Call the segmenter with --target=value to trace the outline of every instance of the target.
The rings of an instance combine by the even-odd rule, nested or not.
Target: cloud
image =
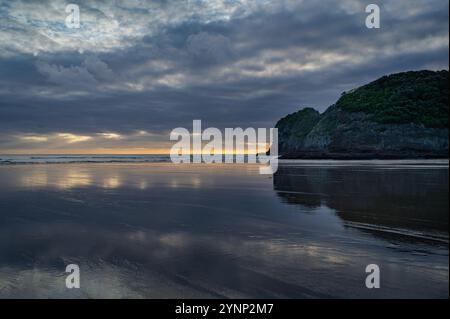
[[[123,138],[122,137],[120,134],[112,133],[99,133],[97,134],[106,139],[118,140]]]
[[[71,66],[67,67],[56,65],[51,65],[44,61],[40,61],[36,63],[36,65],[38,70],[42,75],[46,76],[49,82],[60,85],[67,86],[71,86],[77,88],[80,86],[85,87],[95,84],[96,80],[93,76],[86,68],[77,66]]]
[[[3,135],[0,139],[0,150],[8,150],[2,153],[23,153],[23,150],[32,150],[43,151],[52,153],[60,151],[77,151],[73,153],[81,152],[85,153],[88,149],[94,149],[103,153],[109,153],[124,150],[128,150],[133,153],[161,153],[162,149],[169,149],[171,145],[166,139],[164,134],[156,134],[145,131],[141,131],[129,132],[129,134],[120,134],[112,132],[95,132],[88,135],[71,132],[54,132],[46,134],[33,134],[27,133],[11,135]]]
[[[47,142],[48,140],[49,139],[45,136],[35,136],[30,135],[26,136],[21,136],[20,138],[25,141],[36,142]]]
[[[90,140],[92,138],[89,136],[85,136],[68,133],[61,133],[57,134],[57,137],[61,138],[67,141],[67,143],[71,144],[74,143],[82,142]]]
[[[448,69],[448,1],[440,0],[381,1],[381,30],[370,30],[365,27],[365,4],[358,0],[330,1],[193,0],[185,1],[124,1],[118,6],[106,1],[81,4],[82,28],[69,31],[64,25],[65,1],[10,1],[0,6],[0,146],[0,150],[14,146],[28,147],[37,143],[31,140],[17,139],[16,135],[49,136],[59,131],[93,138],[79,143],[105,143],[118,146],[132,138],[134,147],[162,144],[168,141],[168,132],[175,127],[190,127],[193,119],[202,119],[204,125],[219,127],[272,127],[280,117],[307,106],[322,110],[334,102],[342,92],[366,83],[386,74],[408,70],[427,69]],[[149,131],[152,135],[139,140],[136,131]],[[123,138],[108,138],[97,133],[115,133]],[[49,138],[47,144],[52,145],[53,139]]]
[[[228,38],[222,35],[212,35],[208,33],[204,32],[199,32],[201,33],[190,35],[187,39],[187,44],[186,42],[187,51],[194,59],[202,63],[216,63],[223,62],[229,59],[233,54],[230,41]]]
[[[117,79],[112,70],[108,66],[107,64],[95,56],[92,55],[85,58],[83,62],[79,66],[75,65],[64,66],[62,65],[49,64],[44,61],[37,61],[36,64],[37,70],[46,77],[49,82],[70,89],[71,86],[76,89],[83,88],[89,90],[103,83],[113,82]]]
[[[101,61],[98,57],[94,56],[90,56],[85,59],[83,64],[87,71],[91,74],[97,79],[101,81],[103,80],[106,81],[112,81],[114,78],[114,74],[112,71],[105,62]]]

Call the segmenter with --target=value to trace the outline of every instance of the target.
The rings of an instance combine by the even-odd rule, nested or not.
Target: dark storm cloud
[[[361,1],[270,1],[230,1],[214,0],[207,2],[189,0],[182,5],[171,1],[148,2],[139,6],[127,1],[116,7],[107,2],[86,5],[85,26],[78,32],[63,33],[64,27],[57,24],[66,17],[58,13],[64,2],[49,1],[52,11],[36,2],[32,6],[14,1],[0,6],[0,102],[0,149],[12,149],[16,146],[31,147],[36,143],[51,142],[58,133],[67,132],[92,138],[79,143],[90,144],[103,132],[121,133],[122,139],[109,139],[108,143],[118,145],[139,143],[136,132],[142,130],[153,133],[148,138],[161,143],[168,139],[168,132],[178,126],[190,127],[193,119],[202,119],[205,126],[228,127],[272,127],[280,117],[306,106],[323,110],[337,99],[341,92],[358,86],[385,74],[414,69],[448,69],[448,1],[380,1],[382,27],[378,31],[365,28],[365,3]],[[42,42],[36,41],[36,34],[49,40]]]

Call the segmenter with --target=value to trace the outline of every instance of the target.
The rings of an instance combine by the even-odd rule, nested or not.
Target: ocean
[[[142,163],[165,162],[170,162],[170,156],[166,155],[0,155],[0,165],[27,164],[49,164],[56,163],[60,164],[79,163]]]

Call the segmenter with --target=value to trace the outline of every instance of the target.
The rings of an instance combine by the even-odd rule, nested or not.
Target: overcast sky
[[[381,29],[367,29],[365,7],[374,1],[346,0],[333,1],[293,0],[233,0],[73,1],[80,7],[81,25],[80,29],[70,29],[65,25],[67,1],[0,1],[0,152],[49,152],[83,150],[113,149],[136,153],[150,149],[160,149],[169,146],[169,132],[179,126],[191,128],[193,119],[202,119],[204,127],[273,127],[279,118],[305,107],[313,107],[321,111],[336,101],[342,92],[374,80],[382,75],[408,70],[431,69],[448,69],[449,47],[448,0],[397,0],[375,1],[381,7]]]

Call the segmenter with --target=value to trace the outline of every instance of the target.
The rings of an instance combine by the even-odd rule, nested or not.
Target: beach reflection
[[[67,167],[62,175],[60,171],[53,170],[48,167],[40,167],[31,167],[24,172],[20,170],[20,178],[11,180],[9,185],[13,187],[32,188],[43,188],[52,187],[60,189],[69,189],[79,187],[87,187],[93,184],[93,177],[89,172],[77,167]]]
[[[315,167],[291,166],[287,165],[280,168],[274,177],[274,188],[281,199],[285,202],[293,205],[297,205],[302,209],[325,205],[330,208],[336,210],[338,216],[347,222],[348,226],[363,226],[370,229],[370,225],[385,227],[377,230],[388,230],[388,228],[408,230],[416,230],[434,234],[438,233],[448,238],[448,222],[449,218],[448,201],[448,167],[423,167],[419,169],[407,166],[383,169],[379,167]]]
[[[258,166],[236,165],[110,164],[68,164],[64,165],[23,165],[0,168],[0,297],[63,298],[214,298],[219,297],[242,298],[345,298],[435,297],[448,298],[448,244],[442,241],[445,235],[442,224],[448,223],[448,201],[443,195],[448,189],[448,177],[446,169],[432,170],[400,171],[363,168],[349,168],[282,166],[274,177],[259,174]],[[383,272],[383,289],[375,291],[364,288],[365,266],[370,263],[380,264]],[[78,263],[82,273],[81,290],[65,289],[65,264]],[[441,237],[422,240],[417,232]]]
[[[60,165],[24,165],[23,167],[9,168],[12,172],[17,173],[20,175],[7,181],[8,187],[21,188],[53,188],[61,190],[67,190],[77,188],[85,188],[93,186],[108,189],[120,188],[122,184],[122,179],[126,177],[126,172],[121,172],[121,175],[117,175],[113,170],[107,170],[100,174],[95,173],[90,169],[82,166],[74,165],[67,165],[67,167]],[[136,181],[136,187],[140,189],[147,189],[150,185],[148,180]]]
[[[78,164],[60,165],[51,164],[47,165],[19,165],[15,167],[3,167],[3,174],[11,177],[0,186],[6,186],[16,188],[53,188],[61,190],[67,190],[77,188],[97,187],[107,189],[115,189],[123,186],[128,188],[133,187],[142,190],[148,189],[156,184],[169,184],[171,188],[187,187],[198,188],[202,188],[202,179],[199,175],[187,176],[173,176],[172,173],[168,179],[159,175],[155,176],[143,175],[137,172],[144,166],[141,164],[131,165],[131,171],[126,171],[119,168],[121,166],[104,164],[97,165],[93,164],[88,165]],[[120,169],[115,170],[114,171],[114,166]]]

